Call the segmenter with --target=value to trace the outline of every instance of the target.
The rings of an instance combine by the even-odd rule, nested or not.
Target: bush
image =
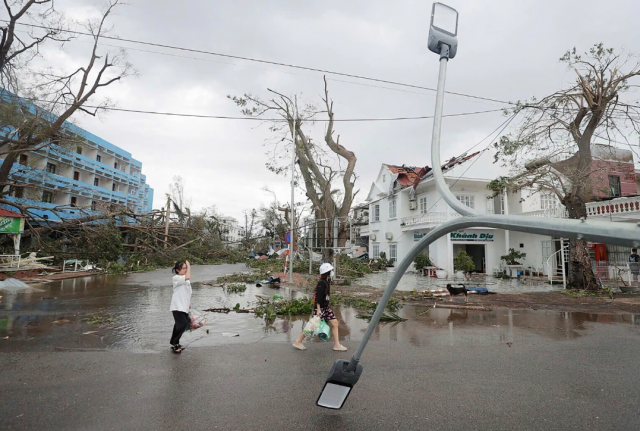
[[[510,248],[508,254],[506,255],[501,256],[501,260],[505,261],[506,265],[517,265],[522,264],[517,260],[523,259],[526,257],[526,253],[521,253],[523,252],[516,251],[512,248]]]

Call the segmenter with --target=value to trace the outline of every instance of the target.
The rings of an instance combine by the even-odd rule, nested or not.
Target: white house
[[[453,218],[460,217],[442,198],[436,187],[430,167],[409,167],[383,164],[367,196],[369,207],[369,249],[371,257],[377,258],[382,251],[388,258],[397,261],[401,260],[417,241],[435,227]],[[542,271],[550,256],[559,250],[560,242],[548,237],[490,228],[472,228],[452,233],[435,241],[429,248],[429,256],[434,264],[452,274],[454,256],[460,251],[466,251],[474,260],[477,272],[491,273],[504,265],[500,257],[508,253],[509,247],[527,254],[521,263],[526,267]],[[446,181],[457,198],[466,205],[482,213],[499,214],[518,214],[534,216],[562,216],[562,211],[555,209],[559,206],[552,195],[546,196],[534,195],[522,202],[520,194],[491,198],[492,192],[486,187],[496,174],[489,156],[476,154],[443,165]],[[485,166],[486,178],[461,176],[467,165],[475,157],[480,157],[476,162]]]

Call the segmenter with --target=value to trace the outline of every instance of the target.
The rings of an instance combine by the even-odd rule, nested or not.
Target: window
[[[27,166],[28,158],[26,154],[20,154],[19,159],[19,164]]]
[[[57,173],[56,172],[56,165],[51,163],[47,163],[46,166],[46,172],[53,174]]]
[[[99,162],[101,162],[101,155],[97,155],[96,157],[96,161]]]
[[[53,193],[50,191],[43,191],[42,198],[42,202],[49,203],[53,203]]]
[[[465,205],[470,208],[474,209],[475,207],[475,200],[473,195],[456,195],[456,198]]]
[[[72,198],[71,196],[71,200],[70,205],[73,207],[75,207],[77,203],[77,197],[73,196]]]
[[[13,188],[12,186],[14,192],[13,194],[15,198],[23,198],[23,187],[17,187]]]
[[[100,179],[96,178],[94,180],[94,186],[99,186],[99,180]]]
[[[386,175],[383,175],[382,179],[384,183],[386,180]]]
[[[379,244],[374,243],[372,246],[372,259],[378,259],[380,250],[379,248]]]
[[[393,219],[396,218],[396,199],[393,199],[389,201],[389,219]]]
[[[118,184],[114,183],[112,185],[112,191],[116,191],[117,187],[117,185]]]
[[[373,222],[378,222],[380,219],[380,206],[379,204],[375,204],[373,210]]]
[[[620,197],[621,195],[621,191],[620,176],[609,175],[609,184],[610,196],[613,197]]]
[[[78,146],[77,146],[76,150],[77,154],[80,154],[81,156],[82,152],[82,147]]]
[[[390,244],[389,247],[389,259],[393,261],[393,262],[397,262],[397,244]]]
[[[542,193],[540,197],[541,210],[546,210],[555,207],[556,203],[555,197],[553,194],[549,193]]]
[[[76,181],[79,181],[79,172],[75,171],[73,175],[73,179]]]
[[[91,210],[94,211],[96,210],[97,206],[97,205],[96,201],[92,201],[91,206]]]
[[[118,164],[116,161],[114,164],[114,169],[117,169],[118,168]]]
[[[427,205],[427,198],[426,196],[424,197],[420,197],[419,200],[419,208],[420,214],[426,214],[428,210]]]

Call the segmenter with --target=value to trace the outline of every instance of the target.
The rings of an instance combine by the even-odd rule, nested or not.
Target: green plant
[[[501,259],[505,261],[506,265],[517,265],[522,264],[517,260],[523,259],[526,257],[526,253],[521,253],[523,252],[516,251],[512,248],[510,248],[508,254],[506,255],[501,256]]]
[[[454,271],[470,272],[475,270],[475,264],[472,258],[464,251],[459,251],[454,260]]]
[[[387,259],[386,257],[386,253],[384,252],[380,252],[379,255],[379,259],[378,259],[383,267],[393,267],[394,265],[394,261],[391,259]]]
[[[420,271],[424,268],[428,266],[433,266],[427,254],[423,252],[421,252],[414,260],[414,265],[416,270]]]
[[[229,285],[225,287],[225,289],[227,293],[238,293],[243,292],[247,290],[246,284],[240,283],[234,283]]]

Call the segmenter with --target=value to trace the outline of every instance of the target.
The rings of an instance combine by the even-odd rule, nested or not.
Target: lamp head
[[[353,387],[357,382],[362,372],[362,366],[357,364],[353,370],[348,369],[350,362],[345,360],[337,360],[332,367],[329,374],[322,391],[318,398],[317,403],[318,406],[330,409],[339,409],[343,406]]]
[[[432,11],[430,24],[428,44],[429,50],[440,55],[449,58],[454,58],[457,51],[457,38],[458,14],[456,10],[439,2],[435,2],[432,7]],[[449,48],[443,50],[443,45],[445,45]]]

